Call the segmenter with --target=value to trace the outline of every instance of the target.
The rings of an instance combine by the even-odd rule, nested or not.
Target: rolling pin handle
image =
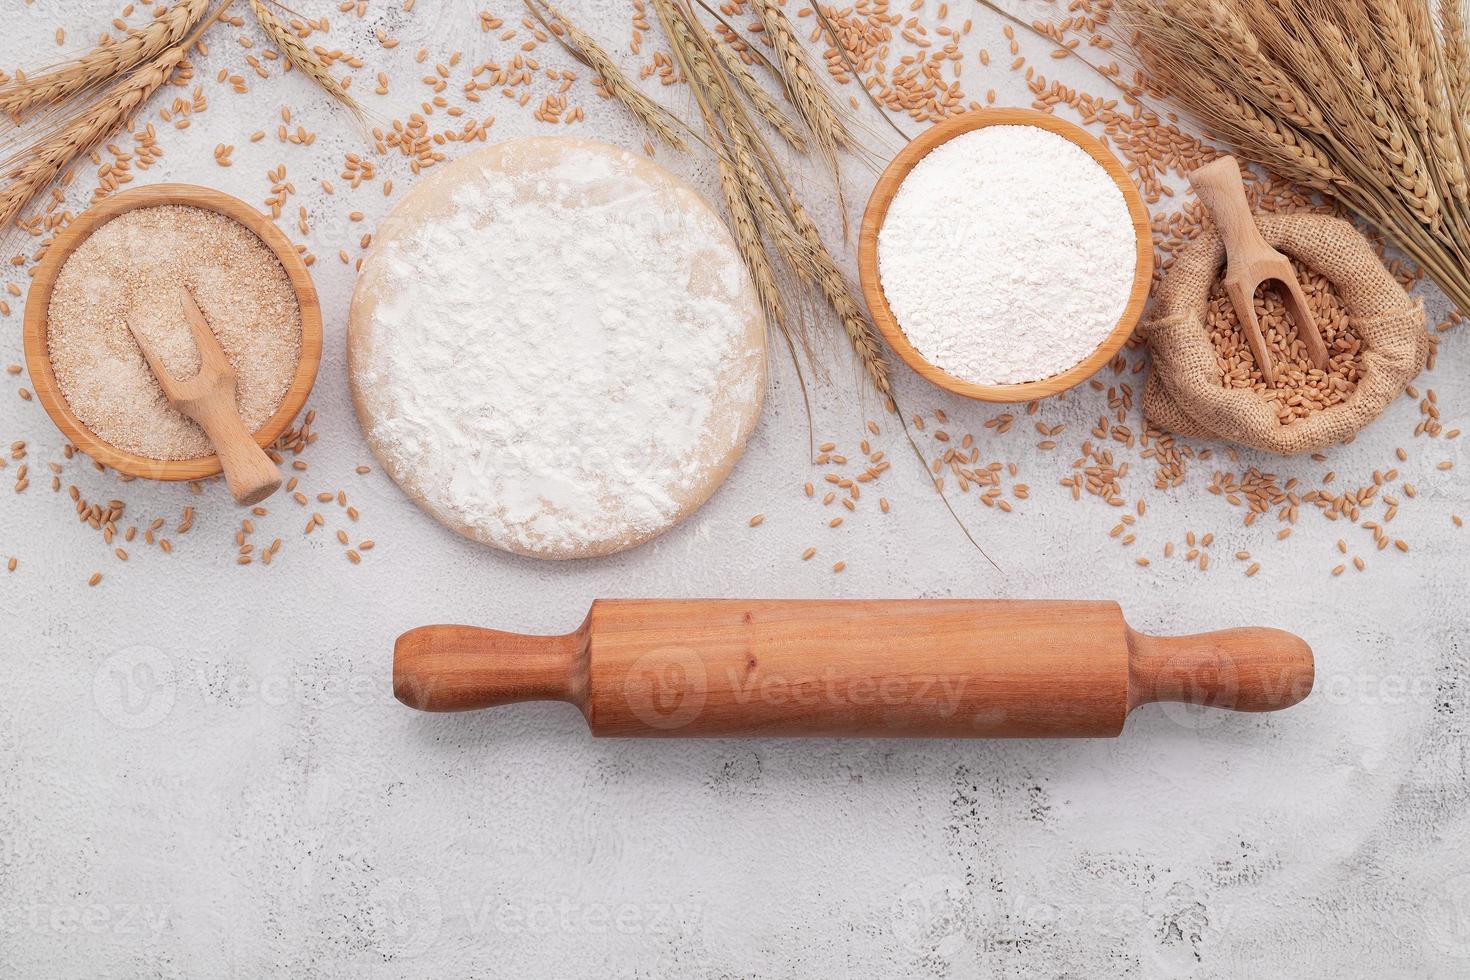
[[[1150,636],[1129,630],[1129,710],[1139,705],[1158,702],[1181,702],[1248,712],[1272,711],[1289,707],[1303,700],[1312,690],[1315,670],[1312,649],[1300,638],[1283,630],[1249,627],[1175,637]]]
[[[404,704],[420,710],[438,712],[471,710],[525,701],[566,701],[580,706],[585,696],[587,677],[585,630],[558,636],[532,636],[464,626],[426,626],[402,634],[394,645],[393,686],[395,697]]]

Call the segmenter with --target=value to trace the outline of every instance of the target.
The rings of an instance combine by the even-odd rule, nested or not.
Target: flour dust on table
[[[367,438],[386,469],[415,500],[447,526],[476,540],[520,554],[557,559],[605,555],[637,545],[666,530],[703,503],[728,473],[754,426],[765,390],[765,323],[745,269],[725,225],[692,190],[652,162],[605,144],[566,138],[531,138],[490,146],[443,169],[414,188],[380,228],[353,299],[348,340],[352,389]]]

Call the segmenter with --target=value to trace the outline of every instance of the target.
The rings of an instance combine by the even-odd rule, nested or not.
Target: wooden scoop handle
[[[181,300],[201,357],[201,370],[198,378],[204,383],[196,396],[179,407],[202,427],[215,448],[228,486],[235,500],[242,506],[251,506],[271,496],[282,484],[280,469],[257,443],[240,416],[236,398],[236,379],[234,370],[197,303],[187,289],[180,287]]]
[[[240,416],[236,399],[236,378],[233,367],[189,290],[180,286],[179,299],[199,353],[200,369],[194,377],[181,381],[171,375],[144,334],[128,319],[128,326],[171,405],[202,428],[216,451],[228,487],[238,504],[250,507],[271,496],[283,483],[279,467],[257,443]]]
[[[192,416],[205,432],[216,450],[228,488],[237,503],[243,506],[253,506],[274,494],[283,483],[279,467],[257,443],[239,416],[232,389],[220,396],[198,403]]]
[[[1274,387],[1276,375],[1274,361],[1267,346],[1254,310],[1254,291],[1262,277],[1256,271],[1265,265],[1274,266],[1279,254],[1264,238],[1256,225],[1246,196],[1239,166],[1234,157],[1223,156],[1191,172],[1188,179],[1198,198],[1210,211],[1223,241],[1227,258],[1227,269],[1224,285],[1258,366],[1267,384]]]
[[[1198,198],[1212,213],[1217,228],[1224,242],[1229,264],[1248,264],[1252,259],[1273,257],[1279,254],[1264,238],[1257,227],[1246,195],[1241,171],[1235,158],[1229,155],[1220,157],[1190,173],[1188,179]]]
[[[1223,284],[1246,334],[1253,355],[1267,383],[1274,386],[1277,373],[1255,315],[1254,294],[1260,283],[1270,280],[1280,283],[1284,304],[1315,368],[1327,370],[1330,354],[1289,259],[1269,244],[1261,234],[1250,209],[1238,163],[1235,158],[1227,155],[1193,171],[1189,180],[1198,197],[1211,211],[1223,241],[1227,257],[1227,270]]]
[[[1297,703],[1312,689],[1312,652],[1299,638],[1277,629],[1247,628],[1168,638],[1135,633],[1113,603],[979,600],[808,601],[804,600],[626,600],[596,603],[584,626],[569,635],[534,637],[463,626],[426,626],[401,635],[394,650],[393,683],[399,701],[425,711],[460,711],[540,699],[577,704],[596,735],[669,736],[1047,737],[1117,735],[1129,710],[1145,703],[1176,701],[1244,711],[1272,711]]]

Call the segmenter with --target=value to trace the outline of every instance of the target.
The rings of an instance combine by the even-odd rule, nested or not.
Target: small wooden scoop
[[[1154,637],[1129,629],[1118,605],[1110,602],[966,600],[598,600],[579,630],[560,636],[529,636],[463,626],[427,626],[398,638],[392,668],[397,699],[423,711],[459,711],[533,700],[563,700],[578,707],[596,736],[731,737],[753,736],[956,737],[1102,737],[1119,735],[1129,712],[1139,705],[1170,700],[1250,712],[1284,709],[1305,697],[1314,683],[1314,660],[1309,646],[1294,635],[1270,628],[1240,628],[1188,636]]]
[[[1227,155],[1193,171],[1188,179],[1197,196],[1211,211],[1225,246],[1227,265],[1224,286],[1248,341],[1254,358],[1267,384],[1274,387],[1277,381],[1277,373],[1255,313],[1253,295],[1262,282],[1275,280],[1284,287],[1284,303],[1315,367],[1324,370],[1328,367],[1328,352],[1288,258],[1269,244],[1257,228],[1246,197],[1239,166],[1235,158]]]
[[[129,319],[128,326],[166,397],[174,408],[200,425],[215,448],[230,491],[239,504],[249,506],[267,498],[281,486],[282,478],[278,467],[257,443],[241,419],[236,402],[236,379],[234,370],[203,314],[187,288],[179,287],[180,300],[200,355],[200,370],[188,380],[176,380],[167,370],[150,343]]]

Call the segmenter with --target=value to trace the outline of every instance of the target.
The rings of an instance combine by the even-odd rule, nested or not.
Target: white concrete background
[[[122,565],[45,485],[62,440],[37,405],[15,397],[24,380],[0,375],[0,439],[29,441],[34,485],[22,496],[0,491],[0,556],[18,555],[21,570],[0,580],[0,976],[426,976],[804,977],[809,976],[1463,976],[1470,971],[1470,879],[1465,537],[1448,515],[1468,512],[1463,444],[1411,439],[1416,407],[1406,398],[1328,464],[1246,458],[1312,480],[1329,465],[1354,486],[1408,445],[1404,474],[1421,488],[1393,525],[1412,553],[1368,553],[1369,572],[1329,578],[1339,536],[1363,546],[1368,533],[1307,514],[1286,543],[1207,492],[1207,466],[1176,491],[1156,493],[1141,462],[1128,482],[1151,506],[1131,552],[1106,536],[1114,515],[1096,500],[1074,505],[1056,484],[1103,399],[1090,391],[1043,408],[1043,419],[1071,423],[1062,452],[1042,454],[1025,426],[983,442],[987,456],[1018,461],[1034,498],[1009,517],[960,501],[1003,573],[970,551],[894,439],[889,518],[868,507],[835,532],[796,488],[808,477],[801,403],[780,367],[759,432],[727,485],[685,528],[613,560],[547,566],[462,542],[424,517],[382,475],[354,476],[367,455],[344,385],[343,330],[353,274],[333,257],[385,213],[380,181],[330,202],[369,216],[351,227],[316,189],[362,141],[300,76],[253,78],[231,27],[217,28],[198,71],[211,105],[186,131],[161,128],[165,159],[139,179],[199,181],[263,203],[269,168],[284,161],[314,224],[315,275],[327,315],[327,353],[312,401],[322,430],[304,490],[347,488],[378,548],[354,568],[325,534],[302,539],[300,508],[276,499],[255,540],[287,540],[274,568],[232,564],[236,512],[216,486],[201,501],[180,487],[118,482],[75,463],[64,474],[90,498],[122,497],[140,522],[199,503],[199,522],[171,557],[141,547]],[[1168,633],[1259,622],[1304,635],[1319,655],[1319,688],[1304,705],[1273,717],[1143,708],[1118,741],[980,743],[591,741],[575,711],[557,704],[436,718],[401,708],[388,693],[390,643],[404,628],[456,620],[533,632],[571,629],[596,596],[975,596],[1119,598],[1136,627]],[[515,49],[476,30],[476,3],[420,0],[412,17],[394,0],[371,0],[361,23],[324,0],[302,0],[302,12],[332,16],[331,45],[362,53],[361,91],[379,68],[393,77],[393,96],[366,99],[385,118],[424,97],[413,50],[464,48],[461,68]],[[60,23],[73,50],[95,39],[117,4],[42,0],[7,10],[0,65],[49,59]],[[834,341],[825,355],[834,381],[815,392],[819,434],[853,444],[873,406],[856,403],[851,369]],[[572,90],[590,118],[570,131],[638,147],[644,138],[583,79]],[[1464,417],[1467,344],[1450,332],[1433,376],[1449,425]],[[1190,529],[1217,532],[1215,566],[1203,576],[1177,561],[1132,565]],[[979,431],[990,410],[957,403],[904,374],[901,394],[913,410],[947,409],[953,431]],[[624,6],[565,2],[631,66]],[[245,140],[288,104],[319,139],[311,148]],[[510,102],[490,96],[496,139],[549,130]],[[969,64],[970,89],[1000,88],[1002,103],[1027,104],[1017,77]],[[0,361],[20,361],[20,309],[0,332]],[[1000,24],[977,10],[976,42],[1000,49]],[[1250,580],[1228,556],[1239,547],[1255,551],[1264,568]],[[222,66],[249,78],[247,97],[213,83]],[[856,206],[875,175],[857,164],[847,172]],[[400,158],[374,161],[403,191],[411,181]],[[403,40],[389,53],[368,40],[377,24]],[[237,145],[233,169],[211,162],[218,142]],[[79,206],[92,187],[85,172],[68,195]],[[514,22],[518,5],[496,0],[493,10]],[[660,91],[681,112],[688,94]],[[810,542],[825,560],[796,560]]]

